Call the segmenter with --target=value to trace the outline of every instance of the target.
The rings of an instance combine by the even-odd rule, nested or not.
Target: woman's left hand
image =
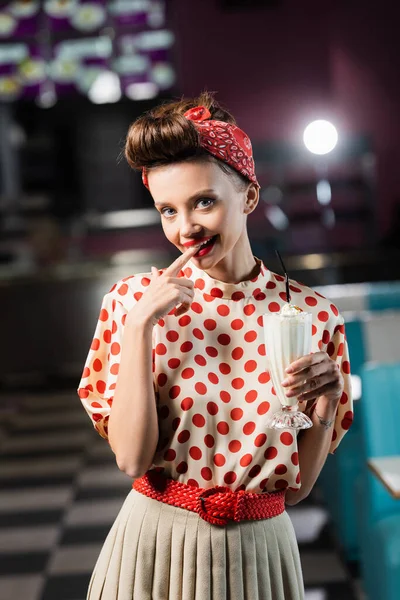
[[[337,363],[330,358],[326,352],[318,352],[302,357],[290,364],[286,371],[288,375],[282,383],[284,388],[288,388],[286,392],[286,397],[298,397],[299,401],[303,402],[317,399],[322,396],[331,402],[336,403],[340,400],[344,387],[344,382]]]

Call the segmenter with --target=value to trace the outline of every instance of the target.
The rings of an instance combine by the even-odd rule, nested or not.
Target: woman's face
[[[247,236],[246,225],[247,214],[252,211],[247,209],[249,190],[238,191],[234,181],[213,162],[189,161],[158,167],[148,172],[149,187],[156,207],[161,215],[162,226],[167,239],[182,252],[186,251],[187,243],[195,241],[205,241],[209,238],[215,238],[211,245],[202,249],[192,258],[204,271],[216,265],[233,251],[243,236]],[[253,188],[249,195],[259,192],[249,182],[249,188]]]

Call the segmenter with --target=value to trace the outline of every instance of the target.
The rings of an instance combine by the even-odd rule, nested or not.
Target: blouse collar
[[[260,266],[260,270],[258,274],[255,278],[235,283],[229,283],[217,280],[211,277],[204,271],[198,267],[190,260],[181,272],[186,277],[190,279],[194,282],[194,287],[202,291],[205,299],[222,298],[239,301],[244,298],[253,296],[256,300],[263,300],[266,296],[266,289],[274,287],[276,284],[271,282],[271,273],[265,266],[261,259],[254,257],[256,261]]]

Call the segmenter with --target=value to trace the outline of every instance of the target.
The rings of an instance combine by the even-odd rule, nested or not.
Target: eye
[[[211,198],[201,198],[196,202],[196,206],[200,204],[201,203],[207,203],[206,205],[201,206],[201,208],[209,208],[215,204],[215,200]],[[169,218],[175,215],[169,213],[167,213],[167,211],[171,211],[175,212],[173,208],[167,207],[163,207],[160,212],[164,217]]]

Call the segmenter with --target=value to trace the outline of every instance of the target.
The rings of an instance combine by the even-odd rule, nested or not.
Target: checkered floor
[[[61,391],[37,391],[30,393],[0,392],[0,600],[84,600],[90,575],[104,540],[131,486],[131,480],[117,469],[114,458],[106,442],[95,433],[74,390]],[[358,580],[352,578],[348,566],[343,563],[334,547],[326,511],[314,498],[289,510],[298,537],[308,600],[360,600]]]

